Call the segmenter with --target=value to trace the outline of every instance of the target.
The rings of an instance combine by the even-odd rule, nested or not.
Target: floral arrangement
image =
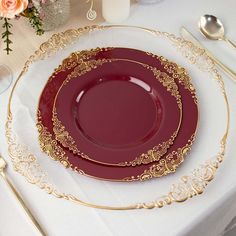
[[[2,35],[2,39],[6,46],[4,50],[9,54],[12,50],[9,46],[13,43],[12,42],[10,38],[12,34],[11,29],[13,25],[12,25],[11,21],[15,19],[18,19],[22,17],[28,18],[29,21],[32,26],[35,30],[37,35],[42,35],[44,32],[42,24],[43,12],[41,11],[40,10],[43,4],[45,4],[47,0],[0,0],[0,22],[2,21],[3,22],[2,26],[3,30]]]

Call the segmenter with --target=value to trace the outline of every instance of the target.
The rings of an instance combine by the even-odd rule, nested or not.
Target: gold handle
[[[225,38],[225,41],[229,43],[230,45],[236,49],[236,44],[232,41],[229,39]]]
[[[28,208],[23,200],[22,196],[20,194],[16,189],[13,184],[10,180],[6,175],[3,170],[0,169],[0,174],[3,178],[12,191],[14,195],[19,202],[22,207],[25,211],[26,213],[29,217],[38,231],[40,232],[42,236],[46,236],[46,234],[41,227],[38,222],[32,214]]]
[[[206,52],[211,59],[223,70],[229,75],[230,75],[234,82],[236,82],[236,73],[223,63],[220,61],[215,57],[214,56],[213,54],[206,49],[205,50]]]

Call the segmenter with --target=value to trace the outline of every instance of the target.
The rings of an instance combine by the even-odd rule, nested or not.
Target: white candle
[[[130,10],[130,0],[102,0],[102,13],[105,20],[110,23],[119,23],[123,21],[128,18]]]

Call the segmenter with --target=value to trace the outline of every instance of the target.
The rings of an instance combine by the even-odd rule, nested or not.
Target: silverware
[[[42,236],[46,236],[46,233],[45,233],[40,225],[36,219],[30,211],[29,209],[26,205],[22,197],[19,192],[18,192],[13,184],[10,179],[9,179],[4,171],[7,165],[5,160],[0,156],[0,174],[15,196],[26,213],[29,217],[32,222],[36,228],[41,234]]]
[[[235,48],[236,48],[236,44],[227,38],[225,36],[225,32],[223,24],[220,19],[212,15],[202,15],[199,21],[199,28],[202,34],[207,38],[213,40],[223,40],[227,42],[232,46]]]
[[[220,61],[207,49],[201,44],[197,38],[184,27],[181,27],[180,30],[180,35],[186,40],[190,41],[200,48],[204,49],[207,54],[219,67],[227,73],[234,82],[236,82],[236,73],[227,66]]]

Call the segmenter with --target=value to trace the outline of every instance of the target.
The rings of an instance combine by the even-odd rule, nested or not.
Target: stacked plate
[[[198,119],[198,108],[195,90],[185,69],[163,57],[135,49],[134,48],[99,48],[72,53],[55,71],[48,80],[41,94],[38,107],[38,130],[41,149],[54,159],[59,161],[66,167],[70,167],[79,173],[100,179],[115,181],[123,181],[144,180],[163,176],[173,172],[184,161],[184,157],[188,153],[195,138]]]

